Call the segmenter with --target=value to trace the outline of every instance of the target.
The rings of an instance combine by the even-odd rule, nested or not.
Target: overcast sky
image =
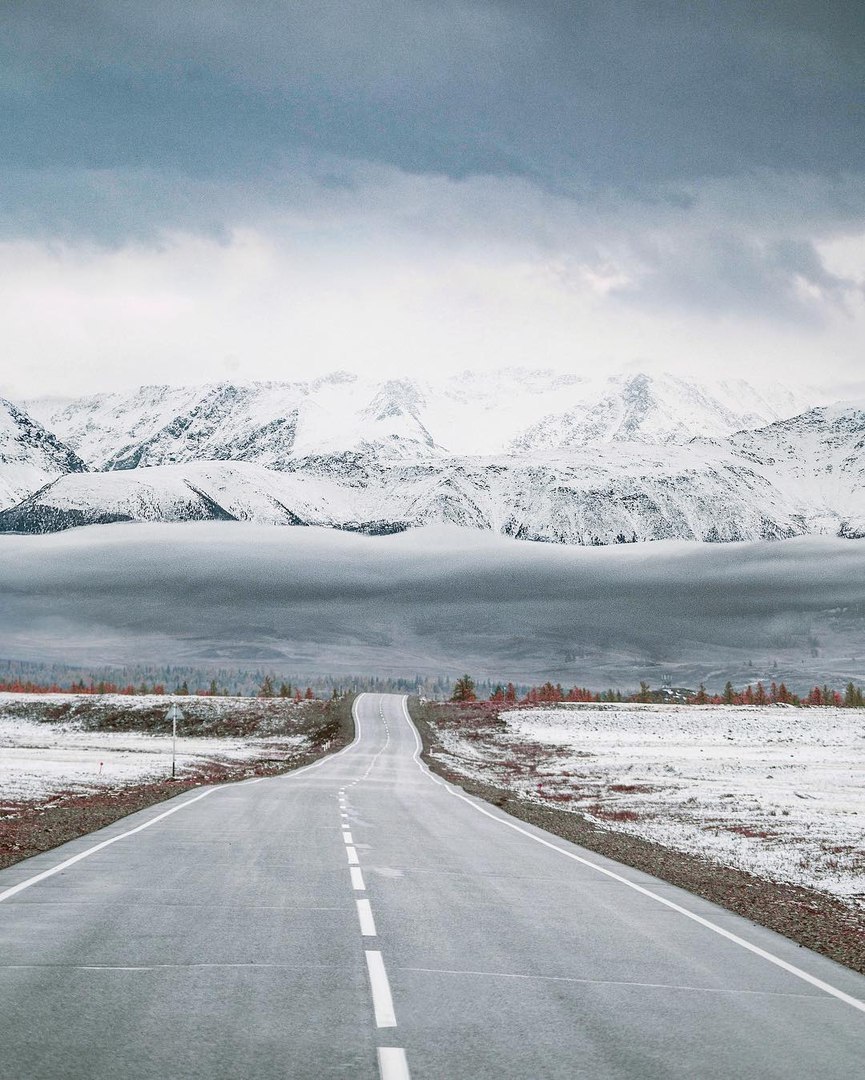
[[[5,0],[0,10],[0,395],[66,394],[159,381],[300,377],[337,368],[419,374],[511,363],[594,372],[626,366],[693,373],[754,373],[838,387],[859,380],[865,339],[865,9],[860,0],[631,0],[203,0]]]

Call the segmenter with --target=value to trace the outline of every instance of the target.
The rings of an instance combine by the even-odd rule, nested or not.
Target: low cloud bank
[[[750,664],[776,663],[789,675],[865,674],[865,542],[808,537],[771,544],[702,545],[676,542],[587,549],[520,542],[480,532],[440,527],[375,538],[318,529],[198,523],[178,525],[111,525],[40,537],[0,536],[0,657],[91,663],[249,663],[308,672],[360,671],[399,674],[453,672],[464,668],[502,678],[632,681],[671,672],[677,680],[748,672]]]

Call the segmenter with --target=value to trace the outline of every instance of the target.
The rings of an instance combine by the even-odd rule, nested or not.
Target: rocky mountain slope
[[[271,524],[319,524],[374,533],[445,522],[534,540],[586,544],[680,538],[709,541],[771,539],[815,532],[865,536],[865,407],[817,406],[791,417],[775,415],[798,405],[798,395],[780,388],[757,389],[742,382],[701,385],[673,377],[621,376],[593,381],[543,372],[503,372],[490,381],[467,375],[431,386],[401,379],[375,384],[342,373],[308,383],[217,385],[201,388],[144,387],[130,395],[102,395],[52,407],[52,422],[96,471],[84,472],[81,459],[61,470],[0,513],[0,531],[42,532],[107,521],[239,520]]]
[[[237,520],[274,524],[320,524],[379,533],[424,524],[449,523],[533,540],[585,544],[681,538],[708,541],[773,539],[818,532],[856,536],[865,533],[865,484],[862,448],[865,437],[865,410],[816,409],[800,417],[720,440],[693,440],[686,444],[614,443],[601,455],[596,447],[483,457],[429,455],[408,460],[365,454],[305,458],[282,472],[246,462],[194,462],[132,470],[66,475],[17,506],[0,513],[0,531],[40,532],[92,522],[116,521]]]
[[[740,380],[700,384],[673,376],[621,375],[592,379],[541,371],[506,370],[482,377],[469,373],[435,382],[401,379],[378,382],[342,372],[308,382],[231,384],[222,383],[201,387],[144,386],[130,393],[97,395],[62,404],[34,401],[27,408],[95,469],[122,469],[205,460],[242,460],[281,470],[302,459],[358,452],[389,460],[422,456],[483,455],[551,450],[622,441],[683,442],[695,436],[720,437],[789,417],[817,403],[812,392],[795,392],[777,385],[759,387]]]
[[[0,508],[14,504],[63,474],[83,471],[86,467],[74,452],[23,410],[0,397]]]

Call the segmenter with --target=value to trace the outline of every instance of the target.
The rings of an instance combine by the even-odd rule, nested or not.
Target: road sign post
[[[168,713],[168,717],[172,722],[172,771],[171,776],[173,781],[176,777],[176,749],[177,727],[177,720],[183,718],[183,715],[176,703],[172,703]]]

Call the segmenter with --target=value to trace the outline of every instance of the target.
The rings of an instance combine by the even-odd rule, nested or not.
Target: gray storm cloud
[[[643,671],[665,668],[693,676],[734,658],[775,656],[801,670],[803,680],[813,670],[839,671],[865,644],[865,544],[826,538],[799,539],[768,545],[708,545],[665,543],[588,549],[526,543],[447,528],[424,529],[388,538],[369,538],[327,530],[191,524],[90,527],[48,537],[0,537],[0,656],[96,663],[242,661],[275,663],[308,671],[443,672],[467,665],[494,676],[528,678],[551,672],[562,678],[596,675],[633,681]]]
[[[14,0],[1,6],[0,343],[13,360],[0,385],[12,397],[129,386],[145,362],[166,380],[206,381],[227,355],[241,357],[244,378],[284,378],[288,356],[320,371],[346,366],[428,369],[451,357],[455,368],[502,362],[579,366],[584,354],[614,367],[637,360],[655,368],[716,368],[719,356],[750,371],[754,355],[774,374],[808,381],[810,365],[834,381],[852,380],[861,355],[865,219],[865,18],[861,4],[697,0],[693,3],[475,0],[324,4],[313,0],[209,0],[200,4]],[[429,355],[407,354],[406,341],[427,343]],[[839,238],[854,246],[847,252],[826,252]]]
[[[7,2],[0,17],[8,53],[4,85],[5,161],[27,165],[75,164],[98,168],[147,163],[181,167],[191,174],[236,173],[278,162],[282,152],[298,145],[406,169],[460,177],[472,172],[526,174],[558,189],[588,176],[631,189],[662,180],[722,175],[765,167],[795,172],[862,170],[865,148],[860,138],[865,20],[861,5],[845,0],[808,3],[699,0],[685,5],[663,1],[571,4],[560,1],[461,0],[371,4],[354,0],[333,7],[309,0],[278,0],[252,5],[222,0],[199,4],[64,1],[60,3]]]

